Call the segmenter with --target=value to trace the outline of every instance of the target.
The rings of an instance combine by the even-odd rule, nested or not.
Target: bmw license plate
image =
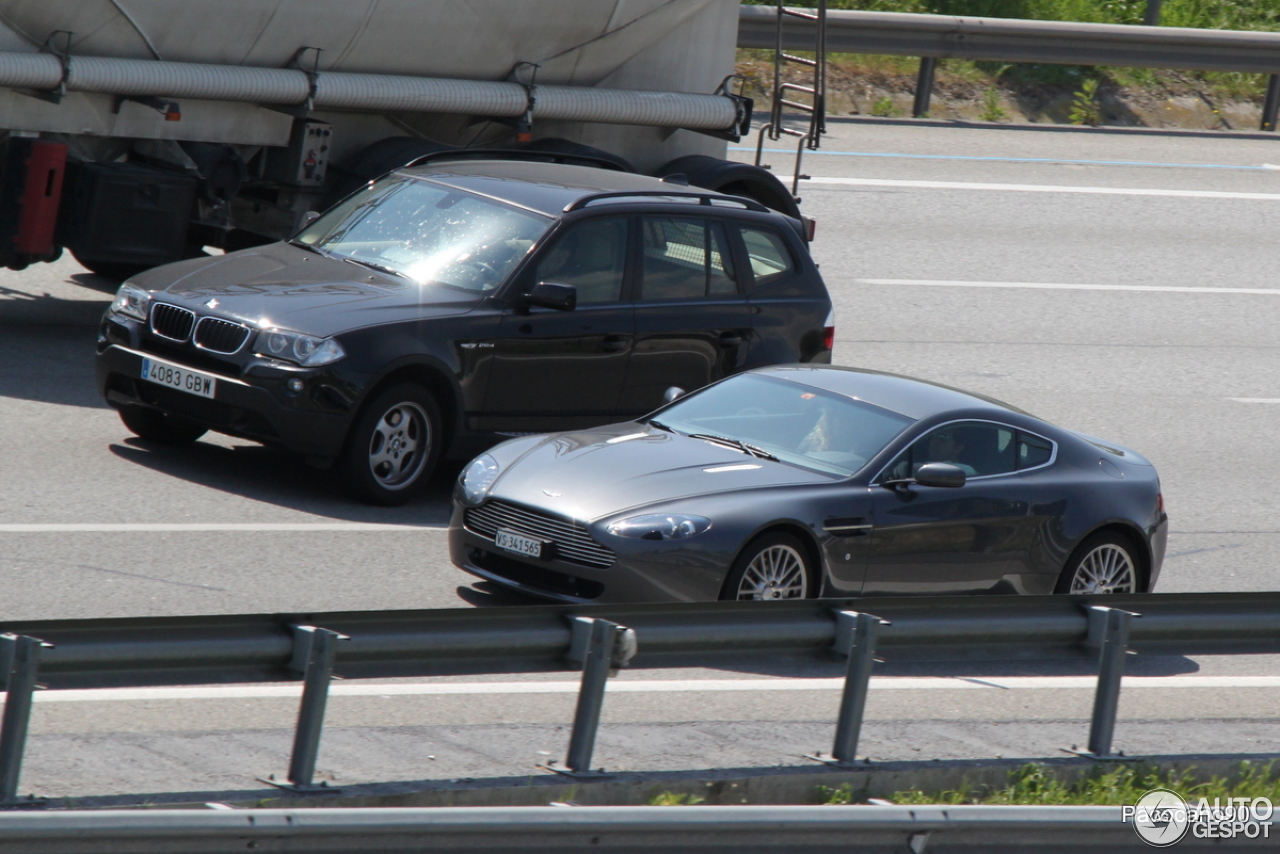
[[[517,534],[501,528],[496,532],[495,544],[500,548],[516,554],[542,559],[546,554],[546,547],[551,544],[544,541]]]
[[[149,358],[142,359],[141,378],[162,385],[180,390],[198,396],[211,399],[215,397],[216,381],[214,377],[179,366]]]

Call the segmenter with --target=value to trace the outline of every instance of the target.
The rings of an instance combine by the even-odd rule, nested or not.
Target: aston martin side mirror
[[[915,482],[924,486],[951,488],[963,487],[966,481],[966,474],[962,469],[955,465],[948,463],[929,463],[921,466],[915,475]]]

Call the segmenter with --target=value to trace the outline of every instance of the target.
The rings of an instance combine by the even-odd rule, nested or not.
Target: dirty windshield
[[[326,254],[424,283],[438,283],[480,292],[496,289],[551,223],[550,219],[476,195],[419,179],[394,174],[342,202],[300,232],[292,241]]]

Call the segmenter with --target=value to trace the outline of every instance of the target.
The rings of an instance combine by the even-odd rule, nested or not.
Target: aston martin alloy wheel
[[[1133,593],[1139,590],[1140,566],[1133,553],[1133,548],[1124,537],[1113,534],[1102,534],[1088,539],[1078,548],[1064,570],[1058,592],[1073,594],[1094,594]]]
[[[808,558],[802,544],[792,535],[777,533],[762,537],[749,545],[738,559],[728,576],[721,595],[722,599],[775,601],[779,600],[808,598],[815,593],[816,587]]]
[[[346,486],[357,497],[370,503],[387,505],[404,504],[433,471],[440,449],[440,419],[437,406],[429,393],[418,385],[405,383],[387,388],[372,399],[353,425],[342,467]]]

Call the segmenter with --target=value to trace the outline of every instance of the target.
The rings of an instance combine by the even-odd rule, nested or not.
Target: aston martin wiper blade
[[[774,461],[779,460],[776,456],[764,449],[754,445],[746,443],[740,443],[741,446],[750,453],[758,458]]]
[[[749,454],[751,453],[747,445],[736,439],[709,434],[696,433],[694,434],[688,434],[690,438],[700,439],[711,442],[724,445]]]
[[[649,419],[646,423],[656,428],[666,432],[675,433],[674,429],[663,423],[653,419]]]

